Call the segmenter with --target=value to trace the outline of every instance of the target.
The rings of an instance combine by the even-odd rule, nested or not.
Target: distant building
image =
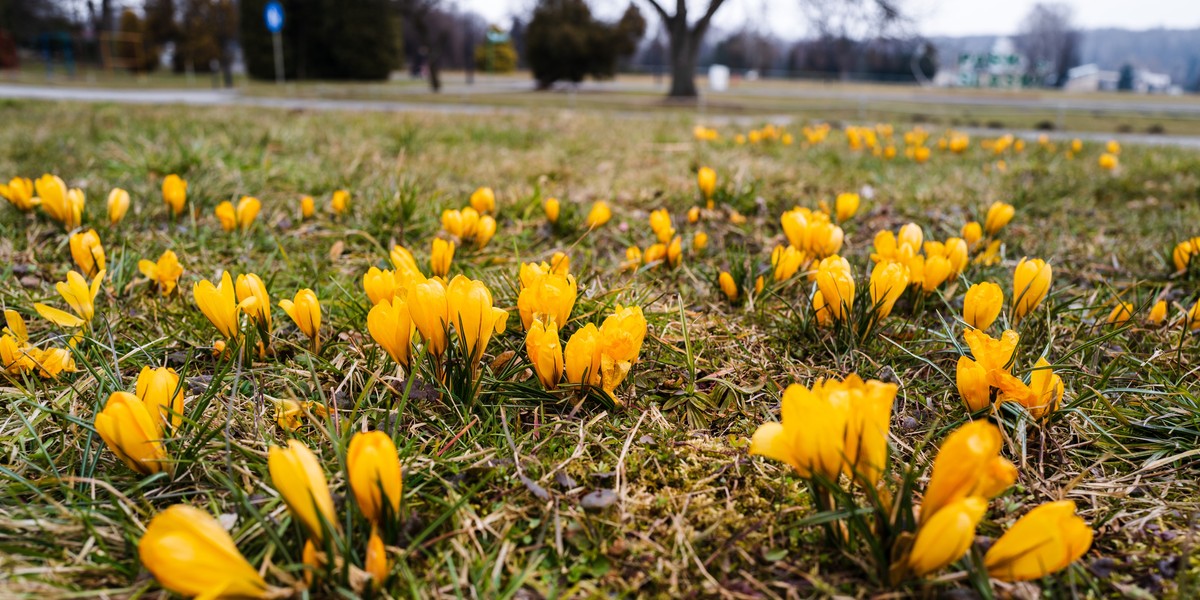
[[[1010,38],[1002,37],[995,40],[989,52],[963,52],[958,55],[957,63],[939,70],[934,79],[935,85],[964,87],[1010,88],[1019,88],[1030,84],[1026,72],[1027,58],[1016,50],[1015,45]]]
[[[1064,85],[1064,89],[1068,91],[1086,92],[1095,91],[1118,91],[1121,74],[1117,71],[1102,70],[1098,65],[1093,63],[1071,68],[1067,74],[1067,81]],[[1163,73],[1157,73],[1143,69],[1134,69],[1133,74],[1132,91],[1139,93],[1157,94],[1174,92],[1170,75]]]
[[[1062,89],[1068,91],[1082,92],[1103,91],[1113,91],[1117,90],[1120,77],[1119,72],[1102,70],[1098,65],[1092,63],[1068,69],[1067,80]]]
[[[1141,93],[1168,93],[1171,89],[1171,78],[1169,74],[1161,73],[1156,73],[1146,70],[1138,69],[1134,71],[1134,78],[1133,87],[1134,91]]]

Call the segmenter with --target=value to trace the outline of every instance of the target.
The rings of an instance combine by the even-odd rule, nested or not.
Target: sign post
[[[282,5],[276,0],[272,0],[266,4],[264,11],[264,19],[267,29],[271,33],[273,38],[276,80],[277,84],[282,84],[284,81],[284,69],[281,34],[284,23],[284,11]]]

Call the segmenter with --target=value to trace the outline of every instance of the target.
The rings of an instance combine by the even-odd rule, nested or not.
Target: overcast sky
[[[927,36],[940,35],[1004,34],[1014,33],[1023,17],[1037,0],[907,0],[906,5],[915,18],[919,32]],[[1167,28],[1200,28],[1200,0],[1064,0],[1073,7],[1077,24],[1084,28],[1119,27],[1132,29]],[[798,7],[801,0],[727,0],[715,19],[715,25],[725,29],[735,29],[746,23],[755,24],[785,38],[799,38],[807,34],[807,26]],[[536,0],[455,0],[460,7],[478,12],[491,21],[506,25],[513,14],[527,13]],[[589,0],[597,16],[617,17],[628,4],[628,0]],[[643,0],[635,0],[652,25],[651,10]],[[690,0],[694,13],[705,0]],[[667,5],[674,5],[674,0],[666,0]]]

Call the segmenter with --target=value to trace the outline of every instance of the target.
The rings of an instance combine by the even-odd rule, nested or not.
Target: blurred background
[[[234,88],[244,95],[442,101],[500,106],[529,105],[638,109],[696,105],[739,115],[824,111],[832,118],[891,118],[954,125],[1040,129],[1094,129],[1117,113],[1124,132],[1173,133],[1200,131],[1200,110],[1186,96],[1200,91],[1200,2],[1185,0],[952,1],[948,0],[258,0],[0,0],[0,84],[165,88]]]

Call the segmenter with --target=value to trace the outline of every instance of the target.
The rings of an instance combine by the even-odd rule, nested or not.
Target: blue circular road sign
[[[282,30],[284,23],[284,11],[282,5],[277,0],[272,0],[266,4],[264,11],[264,18],[268,31],[273,34],[278,33]]]

